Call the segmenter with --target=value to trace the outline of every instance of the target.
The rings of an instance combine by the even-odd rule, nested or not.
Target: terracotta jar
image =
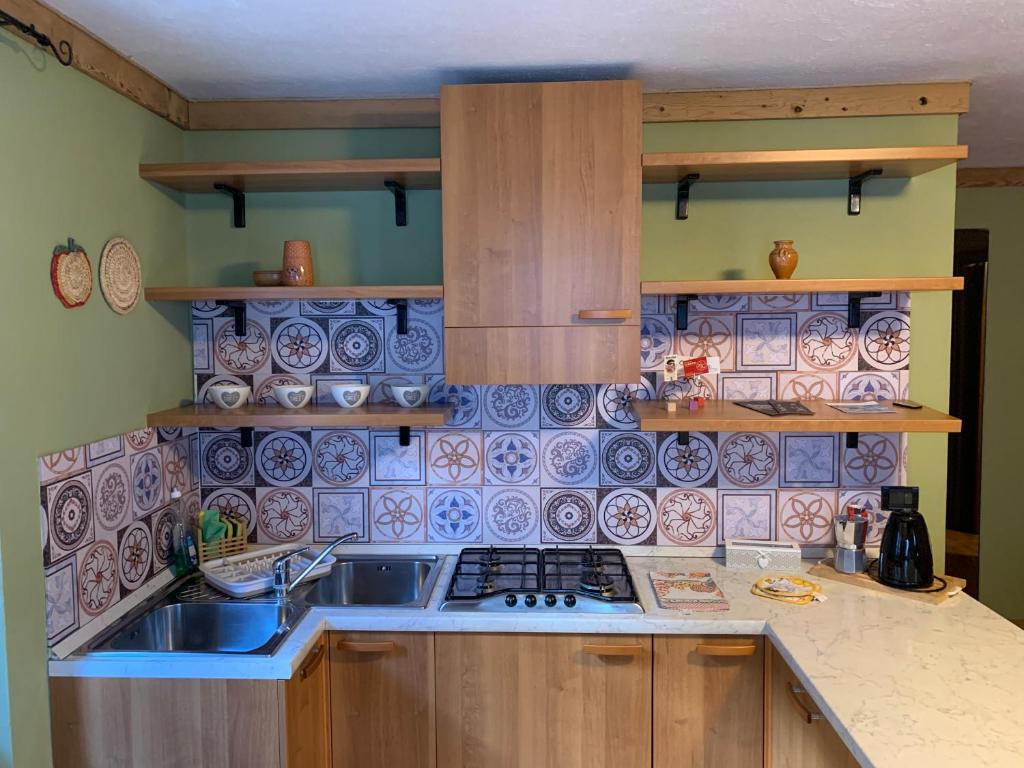
[[[792,240],[779,240],[774,242],[775,246],[769,255],[769,264],[774,274],[777,279],[789,279],[793,274],[798,264],[799,257]]]
[[[312,286],[314,282],[314,274],[310,243],[304,240],[289,240],[284,243],[281,284],[288,286]]]

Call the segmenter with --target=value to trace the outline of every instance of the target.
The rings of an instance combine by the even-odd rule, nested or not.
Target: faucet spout
[[[275,591],[280,599],[286,598],[287,594],[301,584],[311,572],[317,568],[331,553],[334,549],[344,543],[358,538],[358,532],[349,532],[339,537],[326,545],[298,576],[293,580],[289,581],[288,558],[300,552],[306,551],[308,547],[279,560],[278,563],[282,560],[280,584],[278,577],[278,566],[275,562]]]

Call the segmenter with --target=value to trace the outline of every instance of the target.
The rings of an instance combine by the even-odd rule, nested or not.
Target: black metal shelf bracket
[[[254,441],[253,437],[254,433],[254,427],[240,427],[240,445],[244,448],[252,448]]]
[[[399,445],[403,447],[409,447],[411,440],[411,428],[408,426],[399,426]]]
[[[677,188],[677,195],[675,217],[676,220],[686,220],[688,217],[688,209],[691,185],[700,178],[700,173],[690,173],[678,181]]]
[[[395,205],[395,220],[396,226],[402,227],[407,226],[407,206],[406,191],[404,186],[397,182],[388,180],[384,182],[384,186],[393,194]]]
[[[859,445],[859,433],[855,432],[847,432],[845,438],[845,444],[847,449],[852,450],[856,450]]]
[[[233,315],[234,321],[234,335],[238,337],[244,337],[248,334],[247,327],[247,313],[245,301],[231,301],[225,300],[216,302],[218,305],[227,307]]]
[[[850,292],[848,295],[848,314],[847,323],[849,328],[859,328],[861,324],[861,303],[863,299],[870,298],[877,298],[881,296],[881,292]]]
[[[697,294],[681,294],[676,296],[676,330],[683,331],[687,330],[688,326],[689,302],[698,298]]]
[[[214,190],[227,194],[232,197],[233,205],[233,226],[236,228],[246,228],[246,215],[245,192],[230,185],[219,183],[214,183]]]
[[[678,431],[676,435],[676,440],[677,446],[686,447],[689,443],[690,439],[690,435],[689,431]]]
[[[865,181],[874,176],[882,175],[883,170],[879,168],[874,168],[853,176],[849,178],[848,197],[848,215],[854,216],[859,215],[861,211],[862,191],[862,186]]]
[[[387,303],[395,307],[396,311],[396,331],[398,335],[404,335],[408,333],[408,299],[388,299]]]
[[[34,40],[40,47],[50,49],[59,62],[66,67],[71,65],[73,60],[73,48],[66,40],[61,40],[56,46],[50,37],[36,29],[35,24],[27,24],[12,16],[4,11],[0,10],[0,27],[12,27],[22,34]]]

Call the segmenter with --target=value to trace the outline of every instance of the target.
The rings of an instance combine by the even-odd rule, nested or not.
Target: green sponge
[[[202,530],[202,536],[204,543],[211,543],[220,540],[226,536],[227,528],[227,524],[220,519],[220,515],[218,511],[209,509],[202,512],[200,518],[200,526]]]

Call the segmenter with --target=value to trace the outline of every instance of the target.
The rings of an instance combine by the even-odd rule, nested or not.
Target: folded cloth
[[[674,572],[651,572],[650,578],[659,607],[670,610],[691,611],[723,611],[729,609],[729,603],[709,573],[703,572],[680,573]]]
[[[201,513],[200,524],[203,541],[209,543],[220,540],[226,536],[228,528],[227,524],[220,519],[220,513],[216,510],[205,510]]]

